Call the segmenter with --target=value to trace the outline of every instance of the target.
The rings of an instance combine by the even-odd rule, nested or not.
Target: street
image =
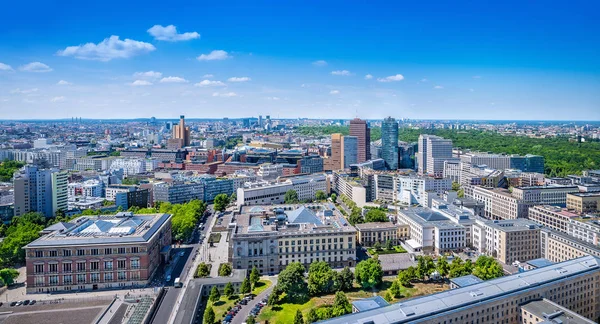
[[[277,276],[269,277],[266,278],[272,282],[272,284],[270,287],[259,294],[245,306],[244,304],[240,310],[232,320],[230,324],[240,324],[245,323],[248,316],[250,312],[259,302],[273,291],[273,289],[277,283]]]

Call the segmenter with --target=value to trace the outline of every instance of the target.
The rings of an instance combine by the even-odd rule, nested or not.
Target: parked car
[[[23,305],[23,301],[18,301],[15,306],[19,306]]]
[[[29,305],[30,304],[30,300],[25,300],[23,303],[23,305]]]
[[[32,300],[30,303],[30,305],[32,305],[36,304],[36,300]]]
[[[10,307],[12,307],[16,306],[17,302],[15,301],[14,301],[10,303]]]

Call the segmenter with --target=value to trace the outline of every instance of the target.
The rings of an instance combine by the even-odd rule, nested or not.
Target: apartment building
[[[596,245],[578,239],[567,234],[544,228],[541,232],[541,256],[546,259],[552,262],[561,262],[572,259],[588,255],[592,255],[600,258],[600,248]]]
[[[90,156],[82,157],[71,159],[67,159],[67,165],[70,170],[79,171],[86,171],[90,170],[97,171],[104,171],[109,170],[112,163],[115,159],[114,157],[108,157],[105,155],[98,155],[94,156]]]
[[[178,182],[170,183],[164,182],[154,183],[153,190],[153,201],[169,202],[172,204],[180,204],[188,202],[192,200],[204,200],[204,184],[197,182]]]
[[[103,190],[104,186],[103,182],[96,179],[90,179],[83,182],[73,182],[68,184],[67,188],[69,197],[74,197],[78,196],[87,197],[101,197],[104,195]]]
[[[122,169],[125,177],[130,175],[134,175],[143,173],[147,172],[146,159],[132,158],[119,158],[113,160],[110,166],[110,170],[117,170]],[[154,160],[149,160],[154,162],[158,166],[158,162]]]
[[[31,212],[38,212],[47,217],[54,217],[57,210],[67,210],[68,206],[68,174],[55,169],[45,169],[35,165],[27,165],[15,173],[13,180],[14,192],[14,215],[19,216]]]
[[[355,224],[357,231],[357,240],[360,245],[367,247],[372,247],[375,243],[379,243],[383,245],[390,241],[395,245],[399,244],[400,242],[410,238],[410,233],[409,235],[410,227],[406,224],[394,224],[390,222],[373,222],[369,223]]]
[[[513,188],[512,192],[512,196],[520,200],[537,204],[550,205],[555,205],[565,207],[567,199],[567,194],[579,192],[579,186],[549,185],[547,186],[537,186]]]
[[[600,192],[587,192],[585,193],[571,193],[567,194],[567,199],[566,204],[567,208],[573,210],[578,213],[597,213],[600,209]]]
[[[444,172],[444,161],[458,161],[458,159],[452,157],[452,140],[433,135],[428,135],[424,134],[419,136],[418,143],[418,154],[417,152],[418,170],[419,174],[426,174],[437,177],[442,177]]]
[[[96,290],[123,287],[139,287],[148,284],[156,270],[164,260],[168,259],[168,253],[162,250],[171,245],[171,214],[134,215],[130,213],[121,213],[116,215],[102,216],[83,216],[67,223],[57,223],[44,230],[45,235],[25,246],[27,280],[27,293],[46,293],[64,291]]]
[[[516,261],[522,262],[535,259],[540,258],[541,254],[540,247],[540,226],[534,222],[526,219],[502,220],[489,220],[481,218],[477,218],[472,228],[473,247],[478,251],[492,256],[504,264],[511,264]]]
[[[480,152],[468,152],[460,155],[461,161],[476,165],[486,165],[491,168],[502,170],[509,169],[517,169],[526,172],[534,172],[544,174],[544,159],[542,156],[534,155],[529,155],[522,156],[516,155],[496,154]]]
[[[553,230],[567,234],[581,241],[596,245],[600,244],[600,217],[591,215],[583,215],[575,213],[571,210],[555,206],[541,205],[532,207],[529,209],[529,219],[533,220]]]
[[[284,203],[285,193],[290,190],[296,191],[299,201],[311,201],[316,199],[316,191],[322,191],[325,193],[329,192],[329,179],[323,174],[312,174],[310,175],[303,175],[284,178],[280,178],[280,182],[265,182],[245,183],[243,187],[237,189],[237,202],[238,206],[245,205],[257,205],[280,204]]]
[[[327,262],[331,267],[338,268],[347,266],[352,267],[356,265],[356,229],[348,223],[332,204],[312,204],[308,205],[243,206],[239,214],[235,213],[233,221],[236,227],[231,232],[230,257],[234,269],[252,269],[255,265],[261,274],[277,274],[292,262],[302,262],[307,268],[312,262],[319,261]]]
[[[367,198],[367,188],[360,182],[362,182],[361,178],[349,176],[351,175],[347,173],[342,171],[334,171],[333,174],[332,189],[340,195],[343,195],[347,197],[357,204],[358,207],[362,207],[366,204]]]
[[[600,315],[600,303],[597,297],[600,293],[600,259],[592,256],[587,256],[524,272],[499,278],[468,286],[430,295],[409,299],[402,302],[362,312],[354,313],[323,321],[324,324],[405,323],[442,324],[457,323],[529,323],[528,319],[523,318],[521,307],[532,301],[545,298],[584,317],[595,321]]]

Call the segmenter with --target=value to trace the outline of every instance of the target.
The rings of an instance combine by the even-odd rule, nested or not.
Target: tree
[[[452,189],[453,191],[457,191],[459,190],[461,186],[460,187],[460,183],[456,182],[453,181],[452,184]]]
[[[320,201],[326,200],[327,199],[327,195],[324,191],[320,190],[317,190],[315,194],[315,198]]]
[[[392,292],[391,294],[389,290],[387,291],[386,292],[386,293],[384,297],[385,300],[389,302],[393,301],[394,297],[393,298]]]
[[[307,297],[308,289],[307,284],[304,277],[305,269],[303,265],[299,262],[293,262],[288,265],[284,270],[279,273],[277,285],[281,292],[285,293],[287,298],[291,301],[299,301],[303,300]]]
[[[214,209],[218,211],[223,212],[227,207],[229,203],[229,196],[226,194],[222,193],[215,196],[214,201]]]
[[[334,290],[334,286],[336,275],[327,262],[322,261],[318,261],[312,263],[309,268],[308,277],[308,291],[310,295],[315,296],[322,294],[326,294],[331,292]]]
[[[218,270],[219,276],[225,277],[231,275],[232,271],[232,267],[231,264],[227,263],[221,263]]]
[[[449,269],[449,265],[446,258],[443,256],[442,256],[438,259],[436,268],[441,277],[445,277],[448,275]]]
[[[196,276],[200,278],[205,277],[206,277],[210,274],[210,270],[207,264],[203,262],[198,265],[196,273]]]
[[[391,293],[394,298],[397,298],[401,296],[401,291],[402,287],[400,282],[399,280],[395,280],[390,287],[388,291],[390,293]]]
[[[314,308],[311,308],[308,313],[305,319],[305,324],[310,324],[319,321],[319,318]]]
[[[352,311],[352,307],[346,296],[344,292],[338,291],[335,295],[333,306],[333,314],[335,317],[344,315],[349,313]]]
[[[25,250],[22,248],[36,239],[40,236],[39,232],[46,226],[46,219],[40,213],[28,213],[21,216],[13,217],[10,224],[5,230],[5,236],[0,245],[0,263],[6,267],[25,262]]]
[[[381,250],[382,248],[382,246],[380,242],[378,240],[373,246],[374,249],[377,250]]]
[[[235,290],[231,282],[228,282],[225,287],[224,290],[224,292],[225,296],[230,297],[235,293]]]
[[[19,272],[15,269],[10,268],[6,268],[1,270],[0,271],[0,277],[4,283],[8,286],[13,284],[15,279],[19,276]]]
[[[304,321],[302,313],[300,310],[301,309],[298,309],[295,315],[294,320],[294,324],[304,324]]]
[[[291,189],[287,191],[284,196],[284,202],[287,204],[295,204],[299,202],[298,193],[294,190]]]
[[[277,285],[274,288],[267,301],[267,305],[272,306],[276,305],[279,301],[279,297],[281,294],[281,293]]]
[[[204,311],[203,322],[205,324],[214,324],[215,320],[215,314],[212,306],[208,305],[210,306],[207,306],[205,312]]]
[[[340,291],[347,291],[353,288],[354,275],[350,269],[349,267],[343,267],[345,268],[341,271],[336,273],[335,284],[336,288]]]
[[[248,316],[246,320],[246,324],[255,324],[256,322],[255,317],[251,315],[249,316]]]
[[[254,288],[259,281],[260,279],[260,274],[258,270],[254,265],[250,274],[250,282]]]
[[[388,250],[392,250],[394,246],[392,240],[388,239],[386,242],[386,249]]]
[[[464,188],[463,190],[462,188],[458,190],[457,195],[458,198],[464,198]]]
[[[233,192],[230,197],[229,199],[230,203],[233,202],[234,202],[238,199],[237,198],[236,192]]]
[[[330,197],[331,197],[332,202],[336,203],[337,201],[337,195],[334,193],[332,193]]]
[[[240,287],[240,292],[244,294],[252,292],[251,291],[251,284],[249,279],[247,278],[245,278],[242,283]]]
[[[461,276],[462,276],[463,270],[463,265],[464,267],[463,260],[459,257],[455,257],[452,261],[449,266],[449,277],[451,278],[455,278]]]
[[[352,210],[351,214],[348,219],[349,223],[352,225],[360,224],[365,222],[365,220],[362,215],[360,209],[361,208],[354,207],[356,208],[352,208]]]
[[[383,272],[380,264],[378,260],[371,258],[360,262],[356,265],[355,272],[355,278],[357,282],[364,288],[372,288],[377,286],[382,283]]]
[[[219,291],[216,286],[213,286],[210,292],[209,296],[209,300],[214,303],[215,302],[219,300],[221,296]]]
[[[424,257],[422,256],[418,256],[417,261],[417,266],[416,270],[417,276],[419,279],[424,280],[425,276],[428,274],[426,262]]]
[[[379,209],[370,209],[365,215],[365,221],[368,222],[385,222],[389,221],[387,214],[383,211]]]
[[[497,278],[503,276],[504,272],[502,268],[498,262],[492,257],[484,256],[480,256],[476,261],[472,273],[476,276],[483,280],[487,280]]]

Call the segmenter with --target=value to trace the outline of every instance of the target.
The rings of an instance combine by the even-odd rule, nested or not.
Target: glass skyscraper
[[[381,157],[385,162],[387,169],[394,170],[398,169],[398,124],[394,118],[388,117],[383,120],[381,131],[382,142],[381,153]]]

